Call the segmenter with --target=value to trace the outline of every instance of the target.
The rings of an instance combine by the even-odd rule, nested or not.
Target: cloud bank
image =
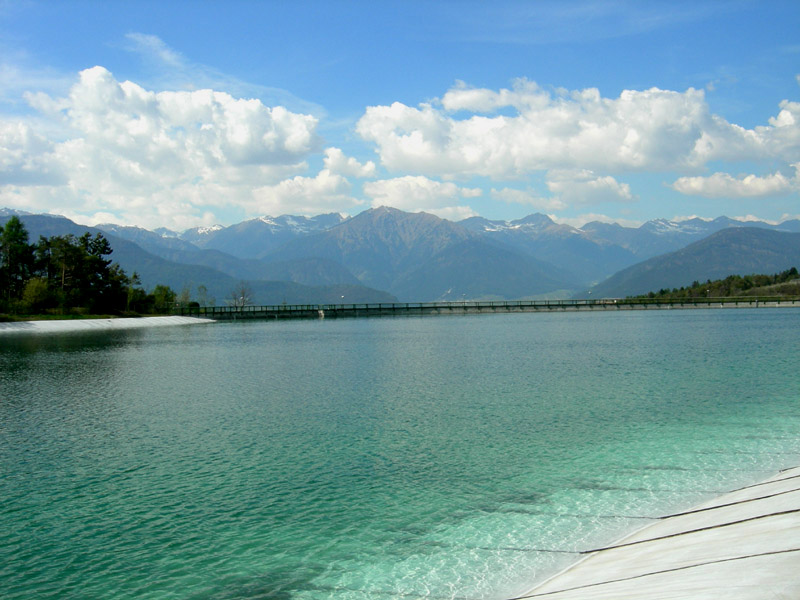
[[[682,177],[674,182],[673,188],[683,194],[704,196],[710,198],[720,198],[724,197],[739,198],[751,198],[781,195],[800,191],[800,162],[793,165],[795,172],[794,177],[788,177],[779,172],[761,177],[752,174],[748,175],[735,177],[729,174],[717,172],[707,177]]]
[[[509,89],[472,88],[460,82],[437,100],[414,107],[399,103],[368,107],[355,128],[364,141],[372,143],[381,162],[388,170],[451,179],[482,177],[497,181],[522,180],[543,172],[551,195],[549,200],[520,190],[514,201],[555,208],[605,202],[630,202],[636,199],[629,185],[619,179],[634,173],[696,173],[714,162],[776,161],[787,164],[800,154],[800,103],[782,101],[779,113],[762,126],[746,129],[710,112],[703,90],[672,91],[655,88],[640,91],[625,90],[616,98],[603,98],[597,89],[546,91],[530,80],[520,79]],[[683,194],[700,194],[704,190],[718,190],[705,195],[738,197],[785,192],[795,189],[779,176],[737,178],[721,173],[707,179],[689,175],[679,178],[672,187]],[[512,198],[515,187],[492,194],[499,199]]]
[[[427,104],[411,107],[399,103],[369,107],[356,126],[363,139],[375,144],[382,163],[389,168],[453,177],[478,175],[497,179],[525,176],[533,172],[554,169],[588,169],[602,173],[620,173],[645,170],[665,171],[699,168],[710,160],[732,158],[759,144],[755,134],[734,126],[710,114],[702,90],[691,89],[683,93],[661,90],[625,91],[616,99],[603,98],[596,89],[554,94],[541,90],[535,83],[522,80],[511,90],[471,89],[459,86],[447,92],[438,106]],[[491,114],[499,109],[513,109],[513,114]],[[461,118],[453,114],[464,110],[475,114]]]
[[[65,95],[32,90],[23,96],[36,115],[0,118],[0,205],[63,214],[89,224],[104,221],[179,229],[269,214],[315,214],[384,205],[457,219],[475,215],[474,203],[512,203],[551,213],[630,205],[641,199],[628,180],[640,174],[659,174],[670,193],[711,199],[763,198],[797,193],[800,189],[797,158],[800,154],[800,103],[784,100],[766,124],[747,129],[711,113],[703,90],[625,90],[614,98],[603,97],[597,89],[547,90],[525,78],[499,90],[471,87],[460,81],[435,100],[411,106],[398,102],[366,108],[353,127],[367,151],[373,149],[377,160],[361,161],[326,143],[318,133],[321,117],[210,88],[154,91],[130,81],[118,81],[108,69],[98,66],[82,71]],[[129,35],[129,41],[160,64],[184,69],[185,60],[154,36]],[[729,173],[723,169],[737,165],[768,165],[772,172]]]
[[[151,92],[130,81],[118,82],[108,70],[99,66],[82,71],[66,98],[54,98],[44,94],[28,94],[29,103],[57,129],[45,138],[22,120],[0,122],[0,163],[3,201],[15,200],[18,205],[54,210],[70,216],[78,206],[90,221],[93,213],[116,214],[126,221],[149,225],[187,226],[208,218],[213,207],[235,206],[246,210],[258,208],[253,190],[262,189],[307,168],[307,158],[320,149],[316,117],[294,113],[280,106],[267,107],[260,100],[235,98],[226,93],[212,90]],[[319,176],[316,188],[342,195],[343,182]],[[335,155],[338,162],[348,165],[346,157]]]
[[[480,189],[460,187],[451,182],[439,182],[423,176],[405,176],[392,179],[364,183],[363,188],[365,194],[372,198],[372,206],[390,206],[410,212],[428,212],[444,218],[460,220],[477,214],[470,208],[459,204],[461,199],[475,198],[483,194]]]

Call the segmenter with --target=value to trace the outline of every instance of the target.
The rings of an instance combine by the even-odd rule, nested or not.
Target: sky
[[[538,212],[577,227],[593,219],[633,226],[654,218],[729,217],[777,222],[800,217],[800,3],[796,0],[660,1],[298,1],[0,0],[0,207],[64,215],[82,224],[112,223],[178,230],[216,224],[228,225],[266,215],[356,214],[381,205],[430,213],[456,221],[472,216],[508,221]]]

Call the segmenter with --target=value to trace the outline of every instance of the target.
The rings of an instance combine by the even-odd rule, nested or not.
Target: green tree
[[[154,310],[158,313],[170,313],[173,307],[174,307],[177,295],[169,286],[159,284],[155,286],[152,294],[154,299]]]
[[[113,252],[109,242],[99,233],[93,237],[87,232],[77,240],[81,253],[79,259],[78,270],[80,282],[80,289],[79,300],[80,305],[88,307],[91,312],[105,312],[117,308],[122,309],[126,300],[120,297],[127,282],[127,278],[121,268],[117,265],[113,265],[110,259],[104,258]]]
[[[25,312],[34,314],[52,306],[54,302],[52,294],[46,279],[39,277],[33,277],[27,281],[22,296],[22,304]]]
[[[74,236],[70,234],[65,236],[53,236],[49,238],[41,237],[35,249],[37,272],[47,280],[51,288],[58,297],[58,302],[60,307],[80,306],[83,294],[81,289],[82,285],[83,250]]]
[[[141,286],[141,280],[137,272],[135,270],[128,280],[128,284],[126,290],[126,311],[135,310],[131,305],[145,296],[144,291],[138,286]]]
[[[128,295],[128,290],[130,286],[130,279],[122,268],[115,263],[110,265],[106,271],[95,301],[88,305],[99,312],[116,312],[126,310]]]
[[[125,309],[128,302],[128,287],[132,284],[122,268],[105,257],[113,252],[109,243],[100,233],[93,236],[87,233],[78,238],[73,235],[55,236],[48,238],[41,237],[35,248],[35,261],[37,274],[45,279],[54,295],[58,298],[58,304],[62,309],[81,307],[93,313],[119,312]]]
[[[26,283],[31,275],[34,259],[33,247],[28,243],[28,233],[22,221],[16,216],[12,216],[7,222],[0,233],[0,299],[7,307],[13,301],[21,298]]]

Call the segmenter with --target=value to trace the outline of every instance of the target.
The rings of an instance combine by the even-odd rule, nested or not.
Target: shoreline
[[[214,320],[194,317],[172,316],[163,316],[161,317],[121,318],[101,319],[73,319],[30,321],[0,322],[0,334],[45,334],[69,332],[100,331],[134,329],[156,327],[191,325],[214,323]]]
[[[513,599],[588,600],[707,600],[723,597],[732,600],[761,600],[767,591],[774,598],[800,598],[800,486],[800,466],[779,471],[771,478],[721,495],[685,511],[665,516],[628,534],[609,546],[586,551],[581,559]]]

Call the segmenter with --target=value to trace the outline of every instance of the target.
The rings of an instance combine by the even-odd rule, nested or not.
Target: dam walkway
[[[597,311],[686,309],[800,307],[800,299],[791,299],[744,297],[730,298],[702,298],[675,300],[653,299],[520,300],[508,301],[468,301],[399,303],[309,304],[297,304],[229,306],[182,307],[175,310],[176,315],[222,320],[257,319],[261,320],[284,319],[350,318],[365,317],[475,314],[530,312]]]

